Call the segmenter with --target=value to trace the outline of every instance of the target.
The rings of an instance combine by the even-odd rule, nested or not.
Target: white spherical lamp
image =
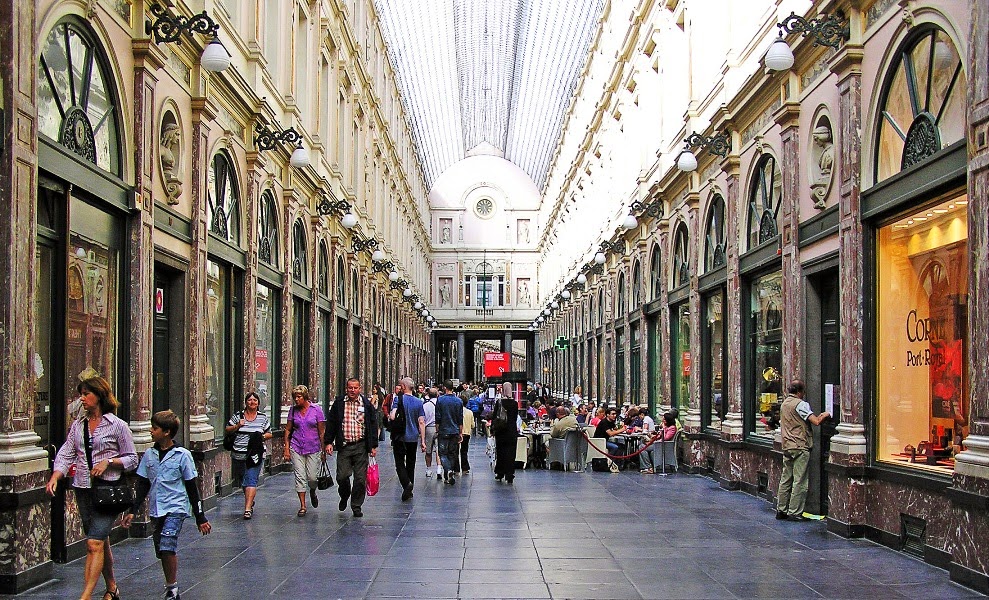
[[[696,171],[698,165],[696,157],[689,149],[685,149],[680,155],[677,161],[677,166],[681,171],[688,172]]]
[[[300,142],[299,144],[293,152],[290,158],[290,163],[293,168],[299,169],[304,168],[310,165],[310,156],[308,151],[304,148]]]
[[[412,296],[413,294],[412,290],[408,288],[406,288],[403,292],[403,297],[408,298]]]
[[[582,273],[577,276],[576,281],[579,284],[583,285],[587,283],[587,277]]]
[[[223,71],[229,67],[231,62],[230,56],[218,38],[214,37],[210,43],[205,48],[201,57],[201,64],[204,69],[208,71],[215,72]]]
[[[778,37],[770,46],[765,55],[764,60],[766,67],[774,71],[784,71],[790,69],[794,63],[794,56],[788,44],[782,37]]]
[[[372,253],[372,261],[377,262],[381,262],[385,260],[385,255],[382,250],[378,249]]]
[[[635,216],[631,214],[627,215],[621,224],[622,228],[626,230],[630,230],[634,229],[638,226],[638,222]]]
[[[419,310],[423,309],[424,306],[422,302],[416,302],[413,306],[415,310]]]
[[[606,257],[604,253],[603,252],[599,252],[594,255],[594,262],[599,265],[603,265],[606,261]]]
[[[397,271],[393,270],[389,273],[389,280],[392,282],[397,282],[400,277],[399,273]]]
[[[551,304],[551,308],[554,310],[558,309],[560,305],[559,304],[557,301],[553,301]]]
[[[349,212],[342,217],[341,223],[345,229],[353,229],[357,224],[357,217],[352,213]]]
[[[561,293],[561,298],[565,300],[569,300],[572,296],[571,292],[568,290],[563,290]]]

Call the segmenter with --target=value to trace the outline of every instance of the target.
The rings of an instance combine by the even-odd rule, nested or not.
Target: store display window
[[[270,418],[274,418],[272,399],[280,397],[277,383],[279,370],[278,349],[276,339],[279,310],[279,299],[281,291],[259,282],[256,289],[256,309],[255,384],[254,390],[261,399],[261,410],[267,414]]]
[[[753,279],[750,286],[748,339],[749,367],[745,375],[749,380],[746,390],[749,395],[750,406],[754,406],[754,423],[751,431],[753,435],[773,438],[776,430],[779,426],[779,407],[782,400],[783,384],[781,380],[783,303],[782,290],[782,272],[778,271]]]
[[[690,313],[688,304],[684,302],[671,308],[672,317],[671,328],[673,352],[672,359],[672,407],[680,410],[681,414],[685,414],[690,404],[690,381],[692,366],[692,359],[690,349]]]
[[[880,228],[877,235],[876,328],[876,411],[877,459],[917,468],[948,472],[953,471],[955,454],[962,449],[969,429],[968,304],[967,196],[962,195],[906,215]]]
[[[702,299],[704,317],[702,346],[703,350],[702,425],[719,431],[727,409],[726,399],[723,393],[726,356],[724,352],[724,346],[726,339],[726,322],[724,318],[724,288],[720,288],[715,292],[707,295]]]

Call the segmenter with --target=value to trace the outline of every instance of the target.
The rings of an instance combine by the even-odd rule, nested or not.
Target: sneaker
[[[426,473],[426,477],[429,478],[431,478],[433,473],[432,470],[428,469],[427,469]]]
[[[451,485],[455,484],[455,477],[451,474],[448,478],[446,482],[447,484]]]
[[[784,511],[777,511],[776,514],[776,520],[786,520],[788,516],[786,512]]]
[[[353,510],[353,514],[354,518],[361,518],[363,517],[363,513],[361,508],[356,506]]]
[[[462,475],[466,475],[470,474],[470,470],[464,470],[463,472],[462,470]]]
[[[442,477],[443,477],[444,473],[442,469],[443,468],[437,467],[436,472],[436,474],[437,478]]]
[[[796,514],[798,515],[792,515],[788,516],[788,520],[798,522],[803,522],[812,520],[810,519],[809,519],[801,514]]]

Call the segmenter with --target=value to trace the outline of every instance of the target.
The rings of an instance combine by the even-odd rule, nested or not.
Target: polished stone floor
[[[494,481],[480,444],[471,450],[473,472],[450,487],[418,472],[414,500],[402,504],[391,456],[381,456],[381,492],[365,503],[363,520],[337,510],[336,487],[321,494],[320,507],[297,519],[297,501],[289,474],[270,477],[261,485],[254,520],[241,520],[242,498],[239,493],[225,499],[209,514],[215,533],[201,538],[190,518],[185,524],[179,556],[181,593],[185,600],[227,598],[489,598],[760,598],[937,599],[982,597],[950,582],[946,572],[871,542],[828,535],[822,522],[798,523],[775,521],[773,508],[765,501],[739,492],[726,492],[710,479],[682,474],[666,477],[632,473],[568,473],[542,470],[520,472],[512,487]],[[124,600],[161,597],[163,578],[149,539],[134,539],[115,545],[116,571]],[[75,598],[82,583],[82,560],[54,567],[57,580],[22,594],[19,598]]]

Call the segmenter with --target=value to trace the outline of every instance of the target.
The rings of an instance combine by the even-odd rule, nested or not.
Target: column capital
[[[48,453],[38,445],[42,439],[32,430],[0,433],[0,476],[16,476],[36,472],[48,470]]]
[[[972,434],[964,439],[965,450],[955,456],[955,474],[989,479],[989,436]]]

